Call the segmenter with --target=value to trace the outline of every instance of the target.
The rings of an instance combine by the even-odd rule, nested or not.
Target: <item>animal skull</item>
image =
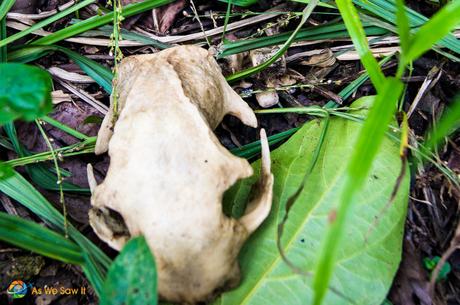
[[[105,180],[97,186],[89,164],[88,176],[92,190],[90,218],[90,223],[98,236],[112,247],[119,251],[131,236],[144,235],[155,257],[158,271],[159,289],[160,298],[168,301],[191,304],[212,299],[217,290],[237,285],[239,281],[238,253],[246,239],[266,218],[271,208],[273,176],[270,172],[269,150],[265,132],[261,129],[262,151],[262,167],[258,194],[249,204],[246,214],[238,220],[226,217],[222,211],[222,200],[224,192],[238,180],[253,175],[253,170],[246,160],[235,156],[222,146],[212,131],[229,112],[247,125],[257,127],[257,121],[253,111],[232,89],[225,80],[216,61],[206,50],[195,46],[179,46],[153,54],[127,57],[120,63],[117,87],[119,108],[119,116],[113,128],[114,115],[112,110],[106,116],[99,132],[96,147],[97,155],[109,151],[110,164]],[[123,219],[115,217],[117,212]]]

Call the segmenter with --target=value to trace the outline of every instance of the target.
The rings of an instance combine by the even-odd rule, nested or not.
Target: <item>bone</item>
[[[251,176],[254,172],[247,160],[235,156],[222,146],[213,131],[226,114],[235,115],[246,125],[257,127],[257,121],[253,111],[232,89],[226,82],[216,61],[206,50],[195,46],[179,46],[153,54],[127,57],[120,64],[117,85],[119,112],[115,123],[112,107],[105,118],[99,132],[96,148],[97,155],[108,151],[111,161],[105,180],[97,186],[89,166],[88,176],[92,190],[90,218],[90,223],[97,235],[115,249],[120,250],[130,236],[144,235],[156,261],[158,272],[158,291],[160,299],[181,304],[193,304],[214,299],[215,293],[238,285],[240,275],[237,257],[243,244],[268,215],[271,206],[273,177],[270,172],[269,150],[265,132],[261,130],[262,154],[262,164],[258,195],[249,205],[247,214],[239,220],[225,216],[222,211],[223,193],[239,180]],[[117,213],[121,216],[122,222],[112,218]]]

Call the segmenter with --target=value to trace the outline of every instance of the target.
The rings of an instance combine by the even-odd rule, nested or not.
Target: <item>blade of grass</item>
[[[362,63],[366,69],[373,84],[377,91],[379,93],[382,89],[385,78],[379,66],[377,61],[373,56],[369,48],[368,42],[361,22],[356,9],[353,5],[351,0],[337,0],[336,2],[345,24]]]
[[[414,60],[430,49],[440,40],[447,35],[460,23],[460,1],[452,1],[446,5],[418,30],[411,41],[411,45],[404,57],[406,63]]]
[[[460,128],[460,95],[451,103],[451,106],[445,110],[441,118],[436,125],[432,127],[427,136],[426,142],[424,144],[426,151],[424,152],[429,152],[434,150],[444,138],[448,136],[453,132]]]
[[[4,19],[0,19],[0,39],[3,39],[7,37],[6,26],[6,18],[2,18]],[[5,46],[1,47],[0,48],[0,63],[8,62],[7,61],[7,47]]]
[[[15,0],[2,0],[2,1],[0,4],[0,20],[4,19],[6,16],[8,12],[14,4],[15,2]]]
[[[125,29],[121,29],[121,36],[125,39],[127,39],[139,42],[145,45],[150,45],[155,47],[159,49],[164,49],[172,47],[172,45],[154,39],[136,32],[129,31]],[[94,37],[101,36],[110,37],[113,32],[113,27],[108,25],[104,25],[94,30],[90,30],[80,34],[79,37]]]
[[[294,32],[288,32],[279,34],[266,37],[228,42],[223,45],[218,57],[219,58],[259,48],[277,45],[285,43],[292,34]],[[342,23],[330,23],[321,25],[309,28],[301,29],[294,40],[295,42],[300,41],[322,40],[327,39],[336,39],[349,38],[349,35],[344,24]],[[363,26],[365,26],[365,31],[368,36],[373,35],[380,35],[388,33],[388,31],[379,27],[372,26],[369,22]]]
[[[91,137],[81,142],[60,148],[54,149],[61,157],[66,158],[64,157],[88,153],[94,153],[94,148],[96,140],[96,137]],[[7,164],[13,167],[19,166],[23,166],[29,164],[35,164],[39,162],[48,161],[52,161],[52,155],[50,151],[46,151],[44,152],[38,153],[31,155],[14,159],[9,160],[5,162]],[[5,143],[4,141],[0,141],[1,146],[5,146],[12,147],[9,143]]]
[[[16,246],[22,248],[35,252],[41,255],[68,263],[80,265],[84,262],[80,247],[75,244],[61,235],[53,231],[31,221],[27,221],[19,217],[0,212],[0,240],[7,242]]]
[[[95,0],[83,0],[85,1],[78,2],[74,5],[60,12],[59,12],[52,16],[37,23],[22,31],[16,33],[0,41],[0,47],[4,46],[17,40],[29,34],[50,24],[88,5],[95,2]]]
[[[396,0],[397,11],[396,16],[396,23],[397,25],[400,42],[401,50],[402,54],[404,54],[408,51],[409,47],[410,39],[410,28],[408,19],[406,13],[405,7],[404,0]]]
[[[365,10],[380,17],[381,18],[395,25],[396,23],[396,15],[397,9],[395,4],[395,0],[353,0],[354,3]],[[429,19],[413,10],[406,7],[406,11],[407,15],[411,28],[416,28],[422,26]],[[456,53],[460,55],[460,41],[454,36],[448,33],[439,43],[440,46],[443,46]],[[451,1],[453,3],[459,1]]]
[[[302,13],[302,17],[300,22],[294,31],[288,39],[284,44],[270,59],[259,65],[236,73],[231,75],[226,78],[228,82],[236,81],[257,73],[265,69],[271,65],[282,56],[283,56],[294,40],[298,33],[309,17],[316,6],[319,0],[311,0],[305,8]]]
[[[65,132],[70,135],[71,135],[78,139],[82,140],[86,140],[91,138],[87,136],[68,126],[48,116],[46,116],[41,118],[41,120]]]
[[[68,182],[64,182],[60,185],[57,183],[58,179],[54,173],[50,171],[48,167],[47,167],[42,164],[31,164],[26,167],[26,170],[32,180],[38,185],[46,189],[56,191],[60,191],[61,186],[64,191],[68,191],[78,193],[83,193],[88,194],[91,192],[86,188],[82,188],[78,186]],[[24,148],[20,143],[16,131],[15,126],[11,123],[4,125],[4,130],[10,139],[13,145],[15,152],[21,157],[25,157],[30,155],[31,153]]]
[[[30,210],[48,224],[60,232],[63,232],[64,226],[64,219],[61,213],[55,208],[25,179],[19,173],[14,172],[12,176],[4,179],[0,179],[0,191],[23,205]],[[111,261],[103,252],[76,229],[73,225],[69,224],[68,230],[69,232],[69,237],[73,240],[82,248],[82,252],[85,260],[84,270],[95,290],[99,295],[102,291],[104,275],[110,265]]]
[[[113,21],[114,15],[115,13],[111,12],[107,14],[100,16],[94,16],[53,33],[53,34],[40,38],[32,43],[32,45],[48,45],[53,44],[62,40],[79,34],[91,29],[97,28]],[[122,12],[122,16],[126,18],[146,11],[150,9],[156,8],[161,6],[172,2],[172,0],[147,0],[142,2],[131,4],[123,7]]]
[[[256,156],[260,153],[260,141],[255,141],[230,151],[237,156],[243,157],[248,159],[252,158]],[[356,79],[349,84],[337,94],[345,100],[350,97],[369,77],[366,71]],[[293,128],[286,131],[268,137],[269,145],[272,146],[282,142],[286,140],[299,129],[297,128]],[[336,102],[331,100],[324,107],[328,109],[336,108],[339,106]],[[379,62],[379,65],[382,66],[388,62],[393,56],[387,56]]]
[[[35,60],[44,56],[51,52],[57,51],[63,53],[78,64],[80,68],[98,83],[106,92],[110,94],[112,90],[112,82],[113,74],[109,69],[90,59],[64,47],[53,45],[48,46],[26,46],[11,52],[8,55],[9,61],[13,61],[25,63]]]
[[[319,256],[319,260],[315,269],[313,282],[314,298],[313,305],[321,305],[327,291],[334,267],[338,248],[343,238],[349,214],[353,201],[354,197],[360,189],[367,176],[373,161],[388,128],[388,125],[397,107],[397,101],[402,91],[403,85],[398,79],[392,78],[388,78],[384,81],[381,93],[377,96],[359,135],[357,141],[355,151],[351,158],[346,171],[344,186],[341,190],[340,203],[336,212],[336,217],[331,223],[329,228]]]

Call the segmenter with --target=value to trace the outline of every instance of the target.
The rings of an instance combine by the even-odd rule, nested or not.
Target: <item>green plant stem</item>
[[[59,187],[60,200],[59,200],[61,205],[62,205],[64,220],[64,229],[65,237],[68,238],[68,230],[67,211],[66,204],[65,206],[64,194],[62,186],[63,181],[61,173],[57,159],[57,156],[51,143],[49,139],[41,125],[43,123],[39,120],[35,120],[36,124],[52,155],[57,177],[57,183]]]
[[[94,148],[96,140],[96,137],[89,137],[88,139],[82,142],[78,143],[68,146],[55,149],[54,152],[58,154],[63,157],[72,156],[87,153],[94,153]],[[14,159],[4,162],[13,167],[22,166],[30,164],[52,160],[53,156],[51,151],[46,151],[32,155]]]
[[[119,46],[119,41],[121,38],[120,32],[121,30],[122,12],[122,8],[120,0],[113,0],[112,4],[113,8],[113,13],[114,17],[113,22],[113,32],[111,36],[111,42],[112,44],[111,49],[111,53],[113,53],[114,60],[113,75],[112,83],[113,83],[111,96],[112,100],[113,124],[118,118],[119,111],[118,100],[117,81],[118,83],[118,66],[123,56],[123,55]]]
[[[314,300],[313,304],[318,305],[322,304],[324,298],[336,263],[337,252],[345,234],[346,226],[348,218],[354,198],[364,182],[367,176],[375,156],[385,135],[390,120],[396,108],[398,99],[403,87],[399,80],[392,78],[388,78],[384,83],[380,93],[377,97],[357,139],[356,149],[349,162],[346,172],[344,185],[341,191],[340,201],[337,210],[333,212],[334,216],[326,235],[324,244],[319,256],[319,260],[315,269],[315,275],[313,280]]]
[[[52,118],[48,116],[45,116],[41,118],[41,120],[57,128],[78,139],[82,140],[86,140],[90,138],[84,134],[79,132],[76,130]]]
[[[6,28],[6,18],[2,18],[4,19],[0,19],[0,39],[4,39],[7,35]],[[7,48],[6,46],[2,46],[1,48],[0,46],[0,63],[7,62]]]
[[[225,36],[229,20],[231,12],[232,4],[232,0],[228,0],[227,8],[225,16],[223,32],[222,31],[221,42],[224,43],[225,41]]]

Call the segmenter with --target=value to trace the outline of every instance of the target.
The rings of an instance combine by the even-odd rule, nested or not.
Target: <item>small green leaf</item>
[[[436,256],[432,258],[424,257],[423,261],[425,268],[431,272],[435,269],[441,258],[438,256]],[[446,279],[448,275],[452,270],[450,263],[446,261],[439,272],[438,276],[436,280],[436,281],[440,281]]]
[[[20,118],[29,121],[47,114],[52,108],[51,96],[52,86],[52,81],[50,75],[45,71],[37,67],[15,63],[0,63],[0,73],[2,80],[0,87],[0,125],[7,123]]]
[[[158,301],[157,298],[157,277],[154,259],[144,237],[140,236],[130,240],[124,247],[109,269],[104,289],[104,293],[101,297],[101,305],[156,305]]]
[[[13,170],[11,166],[12,165],[6,164],[2,161],[0,161],[0,179],[3,179],[8,177],[12,175],[13,175]]]
[[[83,124],[102,124],[102,121],[104,119],[99,116],[94,115],[90,115],[84,119]]]

